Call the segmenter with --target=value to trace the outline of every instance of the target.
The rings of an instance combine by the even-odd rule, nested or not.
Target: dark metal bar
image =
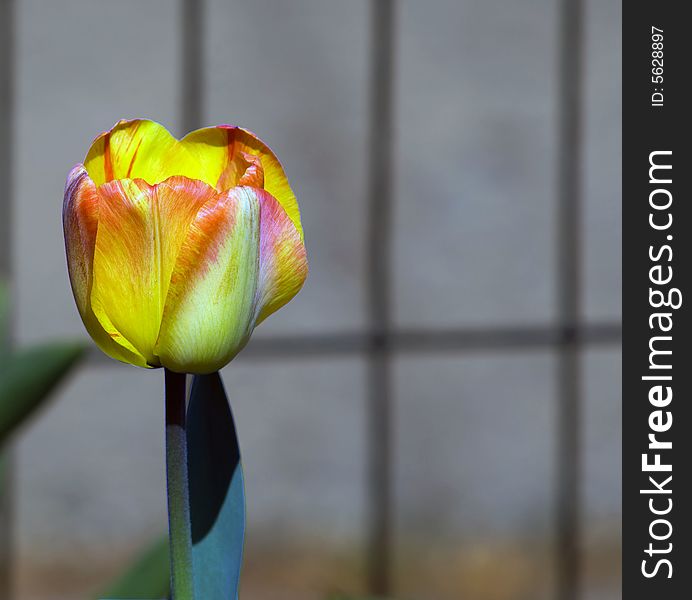
[[[581,447],[582,389],[581,340],[568,332],[578,330],[581,314],[581,242],[582,103],[583,0],[562,0],[560,6],[559,40],[560,40],[558,114],[558,183],[559,202],[557,228],[558,239],[557,292],[560,321],[564,332],[557,360],[557,386],[559,397],[558,420],[556,429],[558,452],[556,483],[556,580],[558,600],[577,600],[580,596],[580,553]]]
[[[582,346],[616,346],[621,343],[622,331],[619,323],[602,323],[586,326],[574,331],[554,327],[519,327],[442,330],[412,330],[391,331],[388,336],[389,350],[398,353],[461,353],[491,351],[541,350],[559,346],[565,338],[577,338]],[[381,344],[374,335],[359,333],[336,332],[324,334],[287,336],[253,339],[236,360],[317,357],[327,357],[357,355],[367,352],[373,345]],[[90,359],[90,363],[117,365],[116,361],[111,360],[94,346]]]
[[[578,339],[581,344],[598,345],[612,345],[619,344],[621,340],[621,328],[619,324],[609,324],[605,323],[587,326],[577,330],[560,328],[538,327],[495,328],[437,331],[414,330],[394,332],[391,337],[392,348],[398,352],[436,353],[449,352],[509,351],[551,348],[566,338]]]
[[[368,157],[369,161],[368,185],[367,262],[367,302],[371,335],[368,341],[368,356],[369,456],[368,465],[370,502],[368,552],[368,586],[371,594],[385,596],[391,591],[391,530],[393,509],[392,478],[392,393],[390,328],[391,324],[391,227],[393,208],[392,190],[393,180],[393,85],[395,0],[371,0],[371,55]]]
[[[12,250],[11,245],[12,217],[12,177],[13,160],[12,138],[13,116],[14,72],[14,0],[0,0],[0,184],[1,188],[0,207],[0,278],[10,280],[12,269]]]
[[[181,126],[183,134],[203,126],[204,100],[203,87],[205,83],[204,70],[204,36],[205,0],[182,0],[181,15],[181,47],[182,51],[180,79],[181,89]]]
[[[14,114],[15,0],[0,0],[0,279],[10,286],[13,269],[12,229],[13,215],[12,207],[13,189],[13,120]],[[12,579],[13,567],[13,520],[14,506],[13,495],[14,481],[13,472],[14,462],[11,448],[3,448],[0,457],[0,598],[11,598],[13,583]],[[7,330],[0,333],[5,339],[0,339],[0,345],[11,345],[13,335],[11,317],[7,324]]]
[[[617,323],[592,324],[574,332],[554,327],[519,327],[447,330],[412,330],[390,331],[387,342],[390,351],[397,353],[461,353],[491,351],[543,350],[559,346],[565,338],[577,338],[582,345],[597,346],[621,344],[621,328]],[[377,335],[339,333],[312,335],[314,336],[288,336],[253,340],[239,357],[239,360],[250,359],[289,357],[297,358],[306,356],[323,357],[360,354],[384,342],[377,339]]]

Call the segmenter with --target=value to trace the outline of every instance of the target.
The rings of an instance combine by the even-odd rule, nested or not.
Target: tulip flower
[[[283,169],[273,152],[253,134],[242,128],[224,125],[197,130],[177,141],[163,126],[148,120],[121,121],[94,140],[83,163],[74,167],[68,176],[64,195],[63,222],[69,275],[76,304],[87,331],[102,350],[115,359],[143,367],[162,367],[178,373],[214,373],[230,361],[247,343],[255,327],[297,294],[307,275],[307,263],[298,205]]]

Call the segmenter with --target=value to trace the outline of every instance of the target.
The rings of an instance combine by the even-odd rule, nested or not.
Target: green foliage
[[[208,375],[196,375],[193,381],[187,413],[187,433],[192,551],[192,563],[195,598],[207,600],[237,600],[245,531],[245,502],[243,472],[235,425],[219,372]]]
[[[16,352],[6,357],[0,369],[0,445],[4,444],[17,427],[23,423],[46,399],[57,385],[84,354],[85,349],[83,345],[78,343],[65,343],[55,342]]]
[[[0,284],[0,446],[4,444],[17,427],[23,423],[45,400],[57,385],[82,357],[85,351],[84,344],[73,342],[54,342],[11,353],[7,346],[8,334],[9,296],[6,286]]]
[[[167,537],[162,536],[139,556],[135,560],[125,573],[112,584],[105,593],[99,594],[98,598],[125,600],[151,598],[168,598],[170,591],[170,569]]]
[[[6,286],[0,280],[0,597],[9,596],[10,584],[9,566],[11,561],[11,513],[10,509],[11,485],[11,454],[5,444],[16,431],[40,406],[64,377],[77,363],[86,351],[84,345],[76,343],[50,343],[15,352],[10,347],[9,293]]]
[[[245,526],[245,504],[242,469],[236,431],[227,397],[219,373],[194,377],[187,410],[187,428],[182,438],[176,438],[175,444],[186,444],[188,475],[183,482],[188,493],[181,496],[186,502],[184,515],[189,518],[189,539],[177,539],[174,535],[171,542],[190,544],[192,549],[191,560],[183,562],[175,567],[188,570],[182,574],[193,581],[193,591],[177,589],[178,595],[186,598],[193,593],[196,600],[237,600]],[[170,562],[167,540],[161,540],[148,551],[100,598],[123,600],[162,597],[169,594]],[[168,494],[179,494],[179,489],[170,486],[170,471]],[[178,449],[176,445],[167,443],[167,452]],[[178,465],[177,460],[169,454],[168,463]],[[171,513],[170,519],[181,518],[178,513]]]

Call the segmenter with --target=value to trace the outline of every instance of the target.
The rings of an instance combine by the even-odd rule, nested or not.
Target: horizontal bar
[[[341,332],[309,335],[283,336],[253,339],[239,357],[248,358],[315,357],[359,354],[378,347],[386,347],[396,352],[407,353],[430,353],[496,351],[526,349],[540,349],[557,347],[570,341],[592,346],[615,346],[621,343],[622,329],[618,322],[604,322],[573,328],[563,328],[547,326],[525,326],[439,330],[412,329],[395,331],[388,335]],[[95,348],[90,357],[90,363],[105,364],[117,364]]]

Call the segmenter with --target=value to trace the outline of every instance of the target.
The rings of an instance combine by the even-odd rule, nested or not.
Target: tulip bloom
[[[94,141],[83,164],[76,165],[68,176],[64,195],[63,220],[69,275],[77,307],[88,332],[100,348],[114,359],[144,367],[164,367],[180,373],[211,373],[223,367],[245,346],[255,326],[296,296],[307,275],[307,262],[298,205],[279,160],[263,142],[246,130],[227,125],[197,130],[177,141],[163,126],[148,120],[121,121]]]

